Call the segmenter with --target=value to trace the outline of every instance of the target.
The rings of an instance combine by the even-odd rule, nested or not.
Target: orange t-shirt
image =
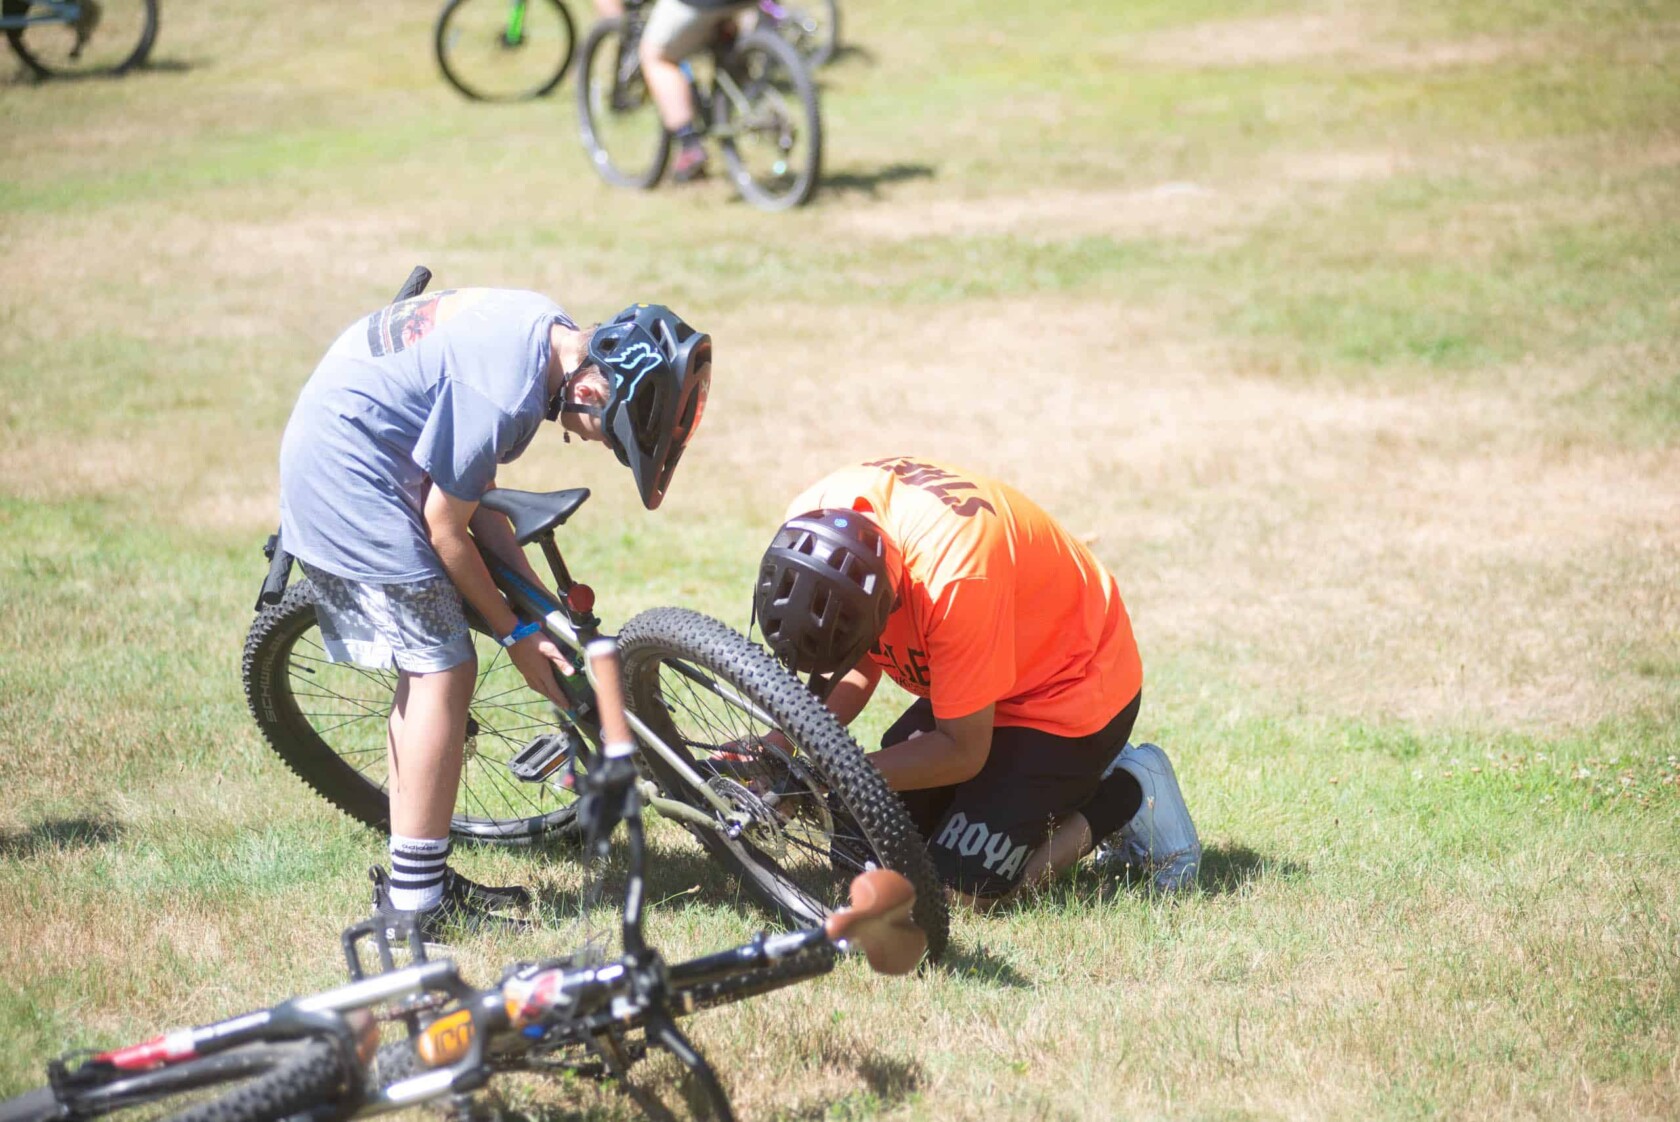
[[[1031,500],[1005,484],[942,465],[899,456],[836,471],[800,495],[789,508],[788,517],[824,507],[868,511],[903,555],[897,605],[870,657],[907,692],[931,699],[936,718],[959,718],[995,702],[995,725],[1031,727],[1070,738],[1095,733],[1138,694],[1142,681],[1141,662],[1116,582],[1088,550]]]

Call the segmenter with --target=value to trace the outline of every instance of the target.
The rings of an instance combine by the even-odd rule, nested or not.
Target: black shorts
[[[1073,739],[1026,727],[996,726],[987,760],[978,775],[958,785],[898,792],[925,839],[941,879],[954,889],[977,896],[1000,896],[1018,883],[1029,854],[1049,837],[1057,819],[1083,807],[1097,795],[1102,772],[1127,742],[1139,710],[1141,693],[1096,733]],[[882,747],[907,740],[914,732],[932,732],[936,726],[930,701],[923,699],[910,706],[882,737]]]

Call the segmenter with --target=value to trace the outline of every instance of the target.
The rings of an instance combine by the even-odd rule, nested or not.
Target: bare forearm
[[[825,700],[825,705],[843,725],[849,725],[861,712],[871,697],[879,681],[881,670],[866,658],[855,668],[850,671],[838,682]]]
[[[499,513],[480,506],[473,514],[469,526],[478,544],[509,566],[521,577],[553,598],[552,593],[531,565],[524,551],[517,542],[508,519]]]
[[[447,526],[429,526],[431,542],[452,582],[497,636],[507,635],[517,626],[518,618],[498,589],[471,539],[466,533]]]
[[[976,760],[973,754],[963,752],[954,738],[947,733],[936,729],[882,749],[868,757],[894,791],[911,790],[954,785],[973,778],[985,763],[984,754]]]

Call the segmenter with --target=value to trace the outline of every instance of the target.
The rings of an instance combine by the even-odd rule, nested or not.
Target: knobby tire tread
[[[655,608],[634,616],[619,635],[631,709],[655,731],[673,727],[657,697],[657,664],[670,656],[697,663],[724,678],[771,717],[818,766],[833,787],[843,792],[847,803],[885,866],[906,875],[918,895],[914,916],[928,938],[928,959],[937,960],[948,938],[948,914],[944,893],[924,843],[902,803],[842,725],[787,669],[765,650],[713,618],[682,608]],[[787,913],[751,876],[742,876],[743,884],[776,910]]]
[[[280,602],[259,613],[248,632],[242,659],[242,678],[250,711],[268,744],[290,770],[322,798],[351,817],[376,830],[389,830],[388,800],[385,794],[330,751],[323,752],[318,745],[299,740],[299,731],[285,727],[276,685],[269,678],[285,676],[281,646],[300,627],[299,614],[314,619],[313,589],[306,580],[295,580],[288,588]]]
[[[324,1104],[337,1097],[349,1081],[344,1056],[335,1042],[322,1040],[313,1040],[300,1045],[295,1056],[279,1063],[270,1071],[219,1097],[197,1104],[171,1117],[170,1122],[270,1122]]]
[[[145,1072],[122,1073],[110,1082],[72,1094],[62,1105],[50,1086],[40,1088],[0,1103],[0,1122],[48,1122],[52,1120],[124,1116],[187,1094],[211,1095],[168,1116],[175,1122],[251,1122],[297,1113],[337,1098],[349,1075],[336,1043],[316,1039],[304,1043],[258,1043]]]

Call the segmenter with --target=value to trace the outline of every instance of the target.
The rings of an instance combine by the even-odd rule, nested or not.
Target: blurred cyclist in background
[[[656,0],[647,18],[640,43],[639,56],[644,78],[662,123],[677,142],[678,150],[670,172],[673,183],[688,182],[705,175],[708,158],[695,122],[696,110],[689,81],[681,66],[683,60],[707,44],[722,24],[756,8],[754,0]],[[593,0],[600,18],[620,18],[623,14],[622,0]]]

